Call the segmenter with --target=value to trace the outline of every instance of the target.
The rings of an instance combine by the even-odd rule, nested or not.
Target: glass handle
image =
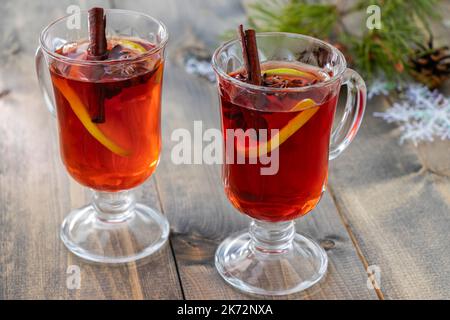
[[[366,86],[364,81],[360,75],[352,69],[347,69],[344,74],[343,79],[343,85],[347,85],[347,99],[342,119],[340,121],[331,135],[331,141],[329,159],[332,160],[336,158],[347,148],[354,138],[360,127],[366,106],[366,100],[367,96],[366,91]]]
[[[44,99],[46,105],[51,114],[54,116],[56,115],[55,108],[53,89],[51,85],[50,79],[48,71],[48,66],[41,48],[42,47],[38,47],[35,56],[35,63],[36,71],[40,89]]]

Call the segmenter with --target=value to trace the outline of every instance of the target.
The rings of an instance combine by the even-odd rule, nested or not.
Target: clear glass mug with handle
[[[225,156],[222,173],[225,192],[231,203],[241,212],[252,218],[249,230],[235,234],[224,240],[216,251],[215,262],[217,270],[228,283],[245,292],[267,295],[284,295],[304,290],[315,284],[325,275],[328,261],[325,251],[314,241],[295,232],[294,219],[303,216],[315,208],[325,190],[328,178],[328,161],[335,158],[345,150],[354,138],[361,124],[366,104],[366,89],[364,81],[355,71],[348,69],[343,54],[333,46],[315,38],[297,34],[283,33],[260,33],[256,36],[263,74],[286,73],[316,78],[310,85],[293,87],[274,87],[253,85],[240,80],[245,76],[241,44],[239,40],[233,40],[224,44],[215,51],[212,62],[218,80]],[[339,93],[342,85],[347,85],[347,99],[342,118],[333,126]]]
[[[40,45],[36,54],[36,69],[42,93],[47,106],[58,122],[61,157],[68,172],[81,185],[91,188],[94,192],[92,203],[71,212],[63,222],[60,234],[64,243],[71,252],[87,260],[103,263],[127,263],[147,257],[161,248],[167,241],[169,233],[169,222],[160,212],[135,202],[131,189],[143,183],[155,170],[159,160],[161,145],[161,97],[164,63],[164,52],[168,37],[167,29],[161,22],[145,14],[125,10],[107,9],[104,13],[106,20],[106,34],[108,46],[108,59],[98,61],[86,58],[89,37],[88,12],[84,11],[58,19],[43,30],[40,37]]]

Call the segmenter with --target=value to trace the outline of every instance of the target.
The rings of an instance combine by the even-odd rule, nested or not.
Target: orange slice
[[[128,49],[134,50],[134,51],[143,54],[141,53],[146,53],[148,50],[140,44],[136,42],[130,40],[124,39],[118,39],[117,42],[118,43],[124,47]],[[155,83],[160,84],[162,79],[163,73],[164,72],[156,71],[158,72],[155,78]],[[159,66],[155,66],[155,69],[159,68]]]
[[[274,68],[276,69],[263,70],[263,72],[262,73],[269,76],[274,75],[279,75],[296,76],[305,78],[310,79],[315,79],[316,77],[310,73],[291,68]]]
[[[131,49],[140,53],[144,53],[147,52],[147,49],[146,49],[141,45],[140,44],[130,40],[124,39],[118,39],[117,42],[118,43],[124,47],[130,49]]]
[[[92,122],[89,113],[76,93],[64,80],[58,79],[54,79],[54,84],[56,87],[64,96],[69,103],[71,108],[80,121],[88,132],[99,142],[105,147],[112,152],[116,154],[124,157],[129,156],[130,152],[122,148],[112,141],[99,129],[97,125]]]
[[[319,110],[319,106],[311,99],[304,99],[297,104],[291,111],[303,111],[292,119],[267,142],[259,142],[257,146],[253,145],[246,148],[245,146],[237,145],[237,152],[245,156],[249,157],[262,156],[276,149],[296,132],[313,117],[315,113]]]
[[[315,101],[309,98],[305,99],[296,104],[291,110],[292,111],[300,111],[305,110],[312,107],[316,106],[316,105]]]

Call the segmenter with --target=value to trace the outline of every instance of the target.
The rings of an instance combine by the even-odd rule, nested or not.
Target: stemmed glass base
[[[326,273],[328,261],[326,253],[317,243],[306,237],[296,233],[293,222],[270,223],[255,220],[251,223],[249,232],[242,233],[230,237],[222,242],[216,252],[215,259],[216,268],[220,274],[229,284],[242,291],[253,294],[268,295],[283,295],[290,294],[304,290],[319,282]]]
[[[94,262],[114,264],[133,262],[149,256],[157,251],[167,242],[169,234],[169,224],[166,218],[158,212],[144,205],[135,203],[133,195],[129,190],[115,193],[101,192],[95,192],[93,203],[71,212],[63,222],[60,234],[62,241],[71,252],[84,259]]]

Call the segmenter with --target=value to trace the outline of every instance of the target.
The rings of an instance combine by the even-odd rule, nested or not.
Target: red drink
[[[141,203],[136,203],[131,189],[144,182],[156,169],[161,148],[160,129],[161,95],[165,47],[168,40],[167,30],[163,23],[148,15],[138,12],[93,7],[59,19],[45,28],[40,37],[40,46],[36,54],[36,72],[48,109],[57,114],[61,157],[70,175],[83,185],[93,189],[92,203],[70,211],[62,224],[60,234],[61,240],[71,252],[81,258],[93,262],[111,264],[124,264],[145,258],[159,250],[168,241],[169,227],[167,219],[157,211]],[[78,20],[78,26],[74,27],[72,19]],[[50,71],[51,81],[44,80]]]
[[[256,96],[243,92],[233,83],[226,81],[220,81],[220,93],[222,116],[222,127],[226,145],[233,145],[236,151],[250,146],[248,141],[243,146],[235,136],[230,138],[235,140],[229,144],[226,129],[257,129],[268,129],[268,140],[272,139],[270,129],[279,129],[278,170],[274,175],[261,175],[261,168],[268,167],[259,162],[253,163],[247,158],[244,164],[235,163],[223,165],[223,178],[227,196],[237,209],[256,219],[274,222],[291,220],[306,214],[317,205],[327,182],[330,136],[337,99],[337,91],[324,88],[317,88],[317,97],[309,91],[308,96],[301,92],[288,91],[293,87],[309,86],[327,80],[330,76],[313,67],[300,64],[273,62],[262,64],[263,73],[267,72],[263,85],[268,87],[287,88],[285,93],[281,90],[276,94],[260,94]],[[269,75],[268,70],[276,70],[280,73],[290,69],[286,74]],[[229,74],[234,78],[243,79],[239,71]]]
[[[239,39],[228,42],[216,50],[213,56],[213,67],[219,83],[225,155],[225,162],[223,166],[223,182],[227,196],[238,210],[252,217],[249,230],[227,237],[219,246],[215,255],[215,266],[222,277],[235,288],[248,293],[266,295],[287,295],[307,289],[322,279],[326,272],[328,261],[325,251],[318,243],[296,232],[294,219],[306,214],[317,205],[327,184],[329,159],[334,159],[351,143],[359,127],[365,107],[365,83],[356,72],[347,68],[344,56],[334,47],[320,40],[298,34],[277,32],[256,34],[252,29],[245,30],[241,24],[238,30]],[[342,82],[348,86],[348,92],[344,115],[332,133],[336,105]]]
[[[101,65],[68,65],[55,60],[50,67],[51,74],[55,95],[60,135],[61,154],[64,163],[72,177],[82,184],[100,191],[116,191],[130,189],[144,182],[154,171],[158,162],[161,147],[160,134],[160,107],[163,70],[163,62],[161,57],[157,55],[131,63],[121,65],[117,60],[137,56],[153,48],[152,44],[140,41],[119,38],[117,39],[108,39],[108,59]],[[88,42],[81,42],[66,45],[57,51],[60,55],[86,61]],[[114,64],[108,65],[109,60],[115,60]]]

